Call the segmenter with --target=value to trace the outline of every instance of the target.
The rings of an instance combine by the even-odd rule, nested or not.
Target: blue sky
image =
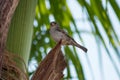
[[[84,71],[86,80],[120,80],[120,78],[117,74],[112,63],[111,62],[107,54],[105,53],[107,53],[104,48],[102,44],[101,46],[101,42],[97,45],[93,35],[91,34],[85,33],[83,33],[81,34],[86,47],[88,48],[88,52],[89,53],[85,54],[80,50],[77,48],[76,48],[79,54],[80,51],[81,55],[80,53],[79,55]],[[76,0],[67,0],[72,14],[74,18],[76,21],[77,26],[79,30],[80,31],[82,32],[87,31],[91,33],[92,31],[91,26],[88,20],[87,19],[86,13],[82,10],[81,6],[79,6]],[[107,8],[108,6],[108,12],[110,19],[111,17],[112,23],[114,26],[115,31],[119,34],[119,31],[120,23],[111,7],[109,3],[108,2]],[[118,68],[120,65],[120,63],[115,55],[114,55],[115,53],[110,44],[109,45],[109,41],[105,34],[105,32],[103,30],[102,26],[99,21],[97,23],[102,34],[102,36],[104,36],[105,41],[109,50],[111,51],[111,55],[113,56],[114,60],[114,61],[117,65]],[[76,34],[72,37],[79,43],[82,43],[79,40],[77,35]],[[75,72],[73,72],[73,76],[76,77]],[[105,5],[105,0],[103,0],[103,5]],[[100,51],[97,49],[98,47],[99,44],[100,50]],[[90,62],[91,66],[88,64],[88,60]],[[75,77],[73,80],[77,80]],[[119,36],[119,41],[120,39],[120,34]],[[71,65],[71,69],[73,68]],[[120,69],[119,67],[119,71],[120,73]],[[75,69],[71,70],[74,71],[74,70]],[[89,0],[88,1],[89,3]]]
[[[85,10],[83,10],[79,4],[78,4],[76,0],[67,0],[68,4],[68,5],[73,16],[76,22],[78,30],[82,33],[80,35],[82,36],[84,43],[84,47],[85,45],[88,49],[87,55],[81,50],[77,48],[76,47],[77,52],[82,54],[78,54],[84,70],[86,80],[120,80],[120,78],[116,72],[114,67],[109,58],[106,51],[103,46],[101,41],[98,42],[100,43],[96,43],[94,35],[92,33],[91,25],[89,21],[87,20],[87,16]],[[115,54],[116,54],[112,48],[111,44],[109,42],[108,38],[107,38],[105,33],[100,22],[98,21],[96,21],[98,26],[99,26],[100,32],[101,30],[101,35],[104,37],[105,41],[106,44],[111,53],[111,55],[114,59],[115,64],[116,64],[119,69],[118,73],[120,70],[119,65],[120,67],[120,63],[118,59]],[[119,35],[120,29],[119,31],[120,26],[120,22],[117,18],[109,3],[107,5],[108,9],[108,13],[111,20],[112,24],[113,25],[116,32],[118,34],[119,40],[120,42],[120,33]],[[71,80],[79,80],[75,77],[77,77],[73,65],[69,65],[72,71],[71,75],[72,74],[74,78]],[[82,44],[82,43],[79,39],[77,34],[74,34],[73,37],[78,43]],[[32,68],[33,70],[37,69],[31,64],[33,64],[37,66],[36,60],[35,62],[34,59],[31,63],[30,69]],[[54,21],[54,18],[51,14],[50,19],[50,21]],[[101,0],[103,1],[103,5],[106,6],[105,2],[107,1],[105,0]],[[74,32],[74,27],[71,23],[71,27]],[[50,7],[48,2],[46,2],[48,8]],[[115,0],[118,1],[119,7],[120,5],[120,0]],[[65,76],[66,74],[66,69],[64,72]],[[51,49],[48,49],[48,53],[50,50]],[[89,4],[89,0],[87,0],[88,2]],[[120,47],[120,45],[117,46]],[[90,61],[90,65],[89,63]]]

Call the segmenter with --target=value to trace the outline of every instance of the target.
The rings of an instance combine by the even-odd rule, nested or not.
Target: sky
[[[83,38],[84,44],[88,49],[87,55],[81,50],[77,48],[76,49],[78,52],[79,57],[82,64],[83,70],[84,70],[85,78],[87,80],[120,80],[120,78],[117,74],[111,61],[108,56],[106,51],[103,46],[103,45],[100,44],[102,43],[100,40],[98,44],[96,44],[96,41],[93,35],[91,34],[90,33],[92,32],[91,25],[87,19],[87,16],[85,10],[84,13],[81,7],[77,2],[76,0],[67,0],[67,2],[73,17],[74,17],[75,21],[76,21],[77,27],[81,32],[83,31],[81,34],[82,38]],[[118,68],[120,65],[120,63],[117,58],[114,54],[115,54],[114,50],[112,50],[112,46],[109,43],[109,42],[108,38],[107,38],[105,33],[100,22],[98,20],[97,23],[101,32],[101,34],[104,38],[107,46],[110,51],[112,56],[114,59],[114,61]],[[112,23],[115,27],[114,28],[116,32],[117,33],[119,34],[120,23],[111,7],[109,3],[108,2],[107,8],[108,6],[108,11],[111,21],[112,19]],[[70,80],[79,80],[75,77],[77,77],[75,70],[73,66],[74,65],[70,65],[72,72],[73,79]],[[36,67],[37,66],[37,62],[33,60],[31,63],[30,70],[32,67],[33,71],[36,69],[34,66],[32,66],[33,63]],[[74,34],[73,37],[78,43],[82,44],[82,43],[79,39],[77,34]],[[50,16],[50,21],[54,21],[54,20],[53,16]],[[71,27],[73,31],[75,30],[74,27],[73,25],[73,28],[71,23]],[[103,5],[105,5],[105,1],[107,0],[103,0]],[[66,77],[66,70],[64,70],[64,74]],[[47,7],[49,8],[49,3],[45,3],[48,5]],[[90,32],[88,33],[84,33],[84,31],[85,31]],[[118,35],[119,39],[120,41],[120,35]],[[120,0],[116,0],[119,2],[120,2]],[[88,2],[89,4],[89,0],[87,0]],[[120,7],[120,3],[118,3],[119,5]],[[120,73],[120,69],[119,67],[119,71]],[[100,50],[98,49],[99,47],[100,49]],[[49,53],[49,50],[48,51]],[[79,54],[80,53],[82,54]]]
[[[87,54],[85,54],[82,52],[77,48],[76,48],[79,54],[80,51],[81,55],[80,53],[79,55],[84,71],[86,80],[120,80],[120,78],[117,74],[107,54],[105,53],[107,53],[104,48],[101,44],[101,42],[98,44],[97,45],[96,42],[92,34],[87,34],[83,33],[82,36],[84,42],[86,47],[88,48],[88,50]],[[84,31],[84,30],[89,32],[93,31],[91,30],[91,26],[90,24],[87,20],[86,18],[86,14],[83,11],[81,7],[82,6],[79,6],[76,0],[66,0],[68,1],[68,5],[70,8],[71,12],[73,16],[76,21],[77,26],[80,31]],[[116,17],[116,16],[109,3],[108,5],[107,5],[109,9],[108,8],[108,13],[111,13],[108,15],[112,17],[110,17],[112,20],[112,24],[116,27],[114,28],[118,34],[119,32],[120,23],[119,21]],[[108,47],[111,51],[112,52],[113,52],[112,56],[114,57],[115,62],[117,65],[118,68],[120,65],[120,64],[116,56],[114,55],[115,53],[112,49],[110,44],[109,43],[104,31],[103,30],[101,25],[100,22],[97,22],[97,23],[99,26],[99,28],[101,32],[104,37],[105,40]],[[78,36],[76,35],[72,37],[78,42],[81,43],[78,39]],[[98,47],[99,44],[100,49],[101,49],[100,51],[97,49]],[[73,80],[77,80],[79,79],[74,78]],[[76,72],[73,72],[75,78],[75,73]],[[89,60],[90,64],[89,66],[88,62]],[[120,34],[119,36],[119,41],[120,39]],[[119,72],[120,72],[120,68],[119,67]],[[103,2],[103,4],[105,4],[104,2],[105,0]],[[81,20],[85,19],[84,20],[84,21]],[[72,65],[71,67],[73,68]],[[72,71],[74,71],[73,69]]]

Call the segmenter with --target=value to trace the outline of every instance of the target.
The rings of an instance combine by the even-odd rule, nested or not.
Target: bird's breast
[[[57,42],[59,42],[62,38],[63,40],[63,34],[61,32],[54,30],[50,30],[50,34],[53,39]]]

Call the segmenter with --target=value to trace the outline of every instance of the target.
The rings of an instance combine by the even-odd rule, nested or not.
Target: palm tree
[[[7,48],[8,50],[14,52],[12,53],[17,53],[22,57],[26,64],[26,66],[29,61],[29,66],[35,62],[38,64],[46,55],[55,44],[55,42],[50,38],[49,31],[49,24],[51,21],[55,21],[59,23],[61,27],[65,29],[76,41],[79,41],[88,48],[88,52],[87,54],[83,54],[83,52],[74,47],[70,46],[67,46],[63,47],[63,51],[67,61],[68,66],[67,67],[65,71],[65,74],[64,79],[73,79],[73,80],[77,79],[81,80],[88,79],[94,80],[99,79],[95,76],[101,77],[102,80],[109,79],[105,74],[107,73],[106,67],[109,67],[105,64],[110,63],[117,79],[119,79],[120,73],[119,67],[120,63],[120,50],[119,52],[120,42],[119,29],[117,29],[120,25],[120,5],[118,1],[112,0],[103,0],[105,1],[97,0],[73,0],[75,1],[69,0],[38,0],[37,5],[36,4],[36,0],[20,0],[20,2],[12,21],[7,43]],[[35,4],[36,6],[36,13],[35,18],[33,23]],[[98,69],[100,76],[96,75],[97,74],[96,67],[100,67]],[[33,68],[29,70],[30,75],[31,74],[32,74],[34,70]],[[34,24],[34,30],[32,34],[32,31],[32,24]],[[32,40],[32,48],[30,44]],[[31,48],[31,53],[30,50],[30,46]],[[32,66],[32,67],[36,67],[37,65],[36,66]],[[29,57],[30,54],[30,59]],[[93,66],[96,65],[98,66]]]

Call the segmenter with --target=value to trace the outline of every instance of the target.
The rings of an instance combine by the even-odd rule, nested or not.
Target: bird
[[[61,43],[63,45],[72,45],[77,47],[81,49],[85,52],[87,52],[87,48],[84,47],[76,42],[72,37],[68,35],[68,33],[61,29],[60,28],[59,24],[57,22],[53,21],[54,22],[50,22],[50,32],[49,30],[50,34],[51,38],[52,37],[55,42],[60,42],[58,41],[62,40]]]

